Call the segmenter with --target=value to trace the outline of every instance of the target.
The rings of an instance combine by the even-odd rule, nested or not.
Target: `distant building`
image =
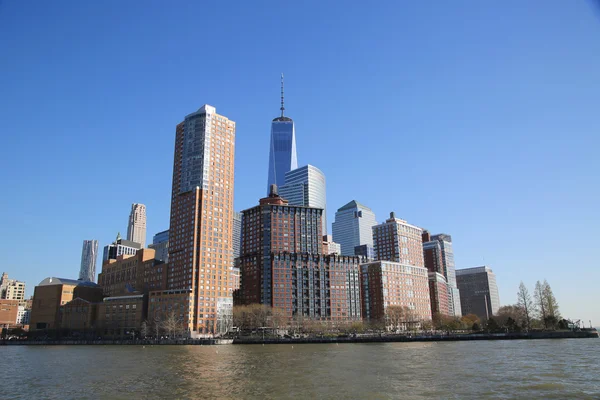
[[[232,284],[232,288],[231,286],[232,291],[238,290],[240,287],[240,271],[239,267],[232,267],[231,271],[232,281],[231,279]]]
[[[26,303],[20,303],[18,307],[17,322],[16,320],[17,325],[20,325],[25,326],[29,325],[30,318],[31,308],[26,305]]]
[[[422,229],[409,224],[405,221],[395,217],[395,213],[392,212],[386,222],[373,227],[373,238],[375,254],[377,260],[392,261],[405,265],[424,267],[422,240]]]
[[[19,304],[19,300],[14,300],[0,299],[0,332],[4,328],[11,328],[17,326]]]
[[[362,260],[366,260],[366,262],[376,261],[375,260],[375,252],[373,247],[365,244],[365,245],[356,246],[354,250],[355,255],[361,257]]]
[[[441,274],[437,272],[428,272],[431,309],[432,316],[436,314],[450,315],[450,296],[447,283],[445,277]]]
[[[241,252],[242,226],[242,213],[234,212],[233,217],[232,233],[233,253],[234,259],[239,257]]]
[[[323,254],[326,255],[341,255],[341,248],[340,244],[334,242],[332,238],[332,235],[324,235],[323,238]]]
[[[125,240],[121,238],[120,234],[118,234],[115,241],[111,244],[104,247],[103,256],[103,263],[111,259],[116,259],[122,255],[135,255],[138,250],[142,248],[140,244],[136,242]]]
[[[155,250],[155,259],[168,264],[169,235],[169,230],[165,230],[154,235],[153,239],[153,243],[147,247]]]
[[[291,118],[284,116],[285,106],[284,108],[283,83],[283,76],[282,74],[281,87],[281,115],[273,120],[271,124],[271,134],[269,152],[269,163],[267,189],[267,194],[269,194],[271,185],[274,184],[280,187],[285,186],[285,174],[290,171],[298,168],[295,135],[295,127],[294,122]]]
[[[134,255],[121,255],[115,259],[110,259],[103,263],[102,270],[98,277],[98,283],[103,289],[104,296],[113,296],[126,295],[136,293],[141,293],[146,289],[145,285],[146,271],[154,266],[155,260],[155,250],[147,248],[136,251],[138,252]]]
[[[423,267],[413,266],[390,261],[376,261],[360,265],[361,281],[362,315],[366,320],[377,321],[385,321],[387,308],[391,306],[406,307],[412,315],[407,316],[407,324],[418,324],[422,321],[431,320],[431,310],[428,277],[428,271]]]
[[[500,303],[495,274],[489,267],[485,266],[456,270],[456,279],[459,291],[463,315],[474,314],[482,319],[486,319],[497,313],[500,307]]]
[[[52,277],[42,280],[39,285],[35,287],[30,320],[30,330],[53,330],[61,328],[61,322],[60,307],[76,298],[80,298],[92,302],[97,302],[102,300],[102,288],[93,282],[75,280]]]
[[[12,300],[25,301],[25,283],[21,281],[13,280],[15,279],[9,279],[7,272],[3,272],[0,278],[0,299],[8,300]]]
[[[146,206],[138,203],[133,203],[131,209],[128,225],[127,236],[127,240],[133,242],[140,244],[140,248],[144,248],[146,241]]]
[[[372,227],[377,224],[375,215],[371,209],[364,205],[353,200],[337,210],[332,227],[333,241],[340,244],[342,255],[354,256],[355,246],[366,245],[373,247],[373,238]]]
[[[84,240],[83,244],[79,276],[79,280],[94,282],[96,275],[96,265],[98,254],[98,240]]]
[[[288,201],[290,205],[305,206],[309,207],[320,208],[324,210],[322,218],[322,230],[325,235],[327,231],[326,206],[326,181],[324,173],[313,165],[307,165],[285,173],[285,184],[279,188],[279,192],[280,196]]]

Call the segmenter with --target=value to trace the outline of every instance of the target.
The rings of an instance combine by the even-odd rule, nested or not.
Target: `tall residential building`
[[[168,261],[169,234],[169,230],[165,230],[154,235],[153,238],[153,243],[148,246],[150,248],[155,250],[155,259],[167,263]]]
[[[431,235],[425,230],[422,236],[425,265],[430,272],[437,272],[442,274],[446,279],[450,297],[449,313],[460,318],[461,314],[460,294],[456,283],[456,279],[454,259],[452,244],[452,239],[450,235],[444,234]]]
[[[233,253],[234,259],[239,257],[241,251],[242,229],[242,213],[234,212],[233,217],[233,223],[232,227],[233,233]]]
[[[318,208],[291,205],[277,194],[276,185],[273,185],[269,197],[261,199],[258,206],[244,211],[242,227],[242,252],[239,262],[241,273],[241,285],[238,299],[243,304],[260,303],[283,309],[288,318],[299,317],[326,320],[351,320],[360,318],[360,310],[359,261],[358,257],[344,257],[333,255],[323,255],[322,234],[322,209]]]
[[[135,255],[136,253],[141,247],[139,243],[126,240],[122,239],[118,232],[116,239],[113,243],[108,245],[104,247],[103,254],[103,263],[111,259],[116,259],[122,255]]]
[[[279,192],[280,196],[287,200],[290,205],[295,205],[320,208],[324,210],[322,220],[322,230],[325,235],[327,231],[326,206],[326,184],[325,175],[317,168],[311,165],[307,165],[290,171],[285,174],[285,184],[279,188]]]
[[[393,306],[407,307],[411,314],[406,316],[408,325],[417,324],[423,321],[431,319],[431,310],[427,271],[424,267],[407,265],[396,262],[379,260],[361,265],[361,282],[362,314],[365,319],[377,321],[385,320],[388,307]]]
[[[463,315],[474,314],[483,319],[486,319],[496,314],[500,307],[500,303],[495,274],[489,267],[484,266],[456,270],[456,280],[460,293],[460,297]]]
[[[450,292],[448,289],[446,278],[441,274],[437,272],[428,272],[429,282],[429,287],[431,306],[431,311],[432,315],[438,314],[447,315],[454,315],[450,313]]]
[[[81,261],[80,265],[79,280],[94,282],[96,274],[96,265],[98,254],[98,240],[84,240],[83,243]]]
[[[7,272],[3,272],[0,278],[0,299],[24,301],[25,299],[25,282],[19,281],[13,279],[9,279]]]
[[[146,206],[138,203],[133,203],[131,209],[128,225],[127,236],[127,240],[140,244],[141,248],[145,248],[146,238]]]
[[[395,217],[395,213],[392,212],[386,222],[373,227],[373,238],[375,254],[377,260],[381,260],[398,262],[404,265],[408,265],[421,267],[425,267],[424,263],[422,241],[422,229],[409,224],[405,221]]]
[[[333,240],[341,245],[342,255],[355,255],[355,246],[366,245],[373,247],[373,238],[372,227],[377,224],[375,215],[371,209],[364,205],[353,200],[337,210],[332,227]]]
[[[273,120],[271,126],[271,134],[269,154],[269,164],[267,188],[267,194],[269,193],[271,184],[275,184],[281,188],[285,183],[285,174],[290,171],[298,168],[296,149],[295,132],[295,125],[291,118],[284,116],[285,107],[284,106],[284,97],[283,74],[281,80],[281,115]]]
[[[208,336],[227,331],[232,318],[231,268],[233,264],[233,211],[235,138],[235,123],[224,116],[217,114],[215,107],[204,105],[197,111],[190,114],[176,127],[169,240],[169,259],[166,291],[150,291],[149,308],[149,318],[163,318],[165,312],[174,311],[191,337]]]

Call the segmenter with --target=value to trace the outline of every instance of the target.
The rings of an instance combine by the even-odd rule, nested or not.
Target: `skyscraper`
[[[326,184],[325,175],[317,168],[311,165],[307,165],[285,173],[285,185],[279,188],[279,194],[292,205],[312,207],[320,208],[324,210],[322,218],[322,231],[324,235],[327,231],[326,206]]]
[[[131,209],[129,220],[127,234],[127,240],[130,241],[135,242],[140,244],[141,248],[145,248],[146,236],[146,208],[144,204],[133,203]]]
[[[489,267],[485,266],[477,267],[456,270],[456,280],[460,293],[460,297],[463,315],[474,314],[483,319],[487,319],[498,312],[500,307],[500,303],[495,275]]]
[[[79,276],[79,280],[94,282],[96,274],[96,265],[98,254],[98,240],[84,240],[83,244]]]
[[[372,227],[377,224],[375,215],[371,209],[364,205],[353,200],[337,210],[332,227],[333,241],[341,245],[342,255],[355,255],[355,246],[366,245],[373,247],[373,234]]]
[[[126,240],[122,239],[119,232],[115,240],[112,244],[110,244],[105,246],[103,250],[103,264],[107,261],[112,259],[116,259],[122,255],[135,255],[136,253],[141,247],[139,243]]]
[[[232,313],[232,283],[233,243],[232,239],[234,179],[235,123],[224,116],[217,114],[215,108],[205,104],[197,111],[187,116],[176,128],[169,238],[169,264],[167,280],[167,290],[150,292],[149,309],[149,318],[163,318],[171,309],[192,337],[211,335],[225,332],[231,323]]]
[[[295,133],[295,125],[291,118],[284,116],[285,107],[284,106],[284,97],[283,74],[281,75],[281,116],[273,119],[271,127],[271,134],[269,154],[269,164],[267,188],[267,195],[270,191],[270,185],[275,184],[281,188],[285,183],[285,174],[290,171],[298,167],[296,150]]]
[[[426,265],[431,272],[436,272],[441,273],[445,277],[447,281],[450,298],[449,310],[450,314],[459,317],[461,316],[461,307],[459,290],[457,286],[456,279],[454,259],[451,236],[446,234],[429,235],[426,230],[423,235],[423,247]]]

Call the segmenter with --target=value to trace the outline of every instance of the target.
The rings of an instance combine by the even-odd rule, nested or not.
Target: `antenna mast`
[[[284,75],[282,72],[281,77],[281,109],[280,107],[281,113],[281,117],[283,117],[285,108],[284,105]]]

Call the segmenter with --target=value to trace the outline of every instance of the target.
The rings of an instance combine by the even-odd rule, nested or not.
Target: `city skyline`
[[[2,216],[7,248],[23,249],[22,243],[39,242],[41,253],[57,247],[70,249],[59,263],[31,253],[17,258],[9,251],[5,270],[28,283],[27,291],[48,275],[76,278],[81,238],[96,237],[102,246],[110,243],[123,220],[122,211],[136,200],[148,205],[148,235],[169,229],[169,189],[171,177],[172,126],[187,111],[209,102],[238,123],[240,152],[236,160],[235,211],[246,209],[264,195],[265,158],[269,143],[269,126],[277,99],[279,72],[285,71],[292,96],[288,99],[298,128],[297,146],[302,159],[320,167],[328,179],[328,220],[332,222],[334,211],[355,197],[383,217],[393,208],[401,218],[432,231],[452,234],[457,269],[489,264],[496,274],[503,304],[514,303],[519,281],[530,282],[546,278],[552,282],[564,315],[600,321],[600,314],[589,305],[596,275],[592,256],[573,251],[576,245],[569,237],[565,243],[547,234],[555,228],[590,235],[599,218],[592,203],[599,189],[589,186],[600,166],[592,151],[598,142],[594,130],[593,94],[597,84],[586,79],[600,64],[595,41],[580,41],[593,36],[598,23],[592,9],[584,4],[566,6],[555,3],[545,6],[545,19],[508,5],[501,11],[487,4],[470,9],[443,5],[439,11],[467,22],[457,31],[452,20],[431,14],[421,5],[378,7],[383,20],[364,37],[333,20],[340,33],[314,48],[300,37],[324,34],[319,20],[313,30],[301,29],[286,38],[286,43],[295,43],[294,53],[276,53],[280,58],[272,59],[274,45],[285,48],[278,38],[269,46],[236,45],[234,37],[217,35],[218,42],[245,56],[245,46],[257,53],[243,68],[232,65],[240,55],[220,54],[210,66],[194,56],[177,72],[143,52],[144,46],[123,47],[120,35],[97,26],[108,46],[98,46],[96,55],[78,40],[98,44],[94,36],[79,34],[54,49],[60,63],[41,70],[34,65],[47,65],[47,48],[66,32],[84,32],[91,19],[77,4],[64,17],[44,4],[45,21],[35,15],[31,32],[17,31],[24,11],[5,1],[0,25],[13,45],[7,55],[36,69],[28,73],[5,64],[0,71],[13,77],[4,91],[2,131],[15,133],[9,136],[10,156],[4,160],[8,190],[19,195],[6,201]],[[125,164],[101,151],[102,144],[123,141],[148,155],[137,185],[112,180],[106,187],[106,176],[118,176]],[[168,59],[190,43],[185,34],[176,29],[163,39],[139,34],[136,21],[123,30],[141,43],[159,43],[156,52]],[[123,80],[144,65],[152,75],[173,77],[149,82],[144,74],[133,80]],[[552,251],[532,250],[530,237],[547,237]],[[36,162],[15,171],[8,167],[29,154],[36,157]],[[480,15],[503,15],[492,30],[482,25]],[[43,205],[33,205],[33,185],[49,194]],[[393,28],[390,15],[406,15],[416,22]],[[581,266],[591,279],[564,273],[564,265]],[[115,25],[134,10],[126,8],[116,17],[97,12]],[[389,174],[404,165],[402,181],[392,186]],[[166,18],[149,9],[149,19],[177,28]],[[100,109],[105,117],[94,126],[85,123]],[[426,32],[434,25],[451,34],[443,37]],[[420,173],[424,170],[444,175],[436,182]],[[40,119],[30,120],[25,111],[35,106]],[[402,52],[378,53],[394,42]],[[291,5],[287,10],[308,19],[304,11]],[[267,23],[273,13],[245,24]],[[115,66],[113,56],[127,56],[128,61]],[[271,38],[273,29],[267,30],[254,39]],[[478,54],[494,47],[491,60]],[[24,100],[35,87],[35,104]],[[324,54],[334,48],[337,56],[327,61]],[[99,71],[105,74],[91,81],[86,77]],[[558,50],[568,51],[570,56],[557,58]],[[397,54],[412,54],[410,63]],[[40,132],[52,133],[52,144]],[[360,16],[345,10],[355,22]],[[63,200],[80,196],[81,202]],[[196,74],[211,76],[211,83]],[[83,136],[77,126],[87,126]],[[15,84],[27,80],[25,88]]]

